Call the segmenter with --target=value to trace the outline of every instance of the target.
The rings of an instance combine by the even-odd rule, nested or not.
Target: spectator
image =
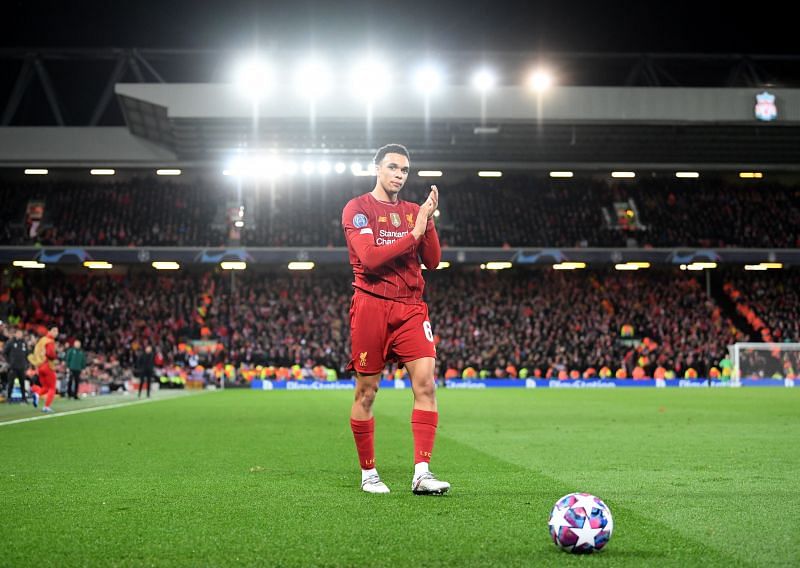
[[[150,398],[151,392],[151,384],[154,377],[155,361],[155,357],[152,348],[149,344],[138,357],[136,367],[139,378],[138,398],[141,398],[142,389],[145,381],[147,385],[147,398]]]
[[[13,338],[9,339],[6,343],[3,350],[3,354],[8,365],[7,376],[7,390],[6,401],[11,402],[13,389],[15,380],[19,382],[22,400],[26,404],[28,403],[25,382],[28,365],[28,356],[30,353],[30,346],[24,337],[23,330],[18,328],[14,332]]]
[[[84,352],[81,348],[81,341],[75,340],[72,346],[67,350],[65,360],[67,368],[68,378],[67,396],[76,400],[78,399],[79,387],[82,372],[86,366],[86,357]]]

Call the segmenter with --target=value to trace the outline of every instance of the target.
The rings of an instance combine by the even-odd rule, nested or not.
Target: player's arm
[[[55,346],[55,342],[48,342],[45,349],[45,354],[47,359],[51,360],[55,360],[57,356]]]
[[[388,245],[380,246],[375,245],[374,236],[370,227],[361,224],[357,216],[362,215],[366,219],[365,215],[354,208],[346,207],[343,214],[343,223],[348,243],[352,245],[353,249],[364,267],[371,271],[375,270],[396,258],[413,250],[424,234],[428,223],[427,210],[419,212],[414,227],[410,233]]]
[[[438,266],[441,260],[441,248],[436,229],[433,220],[433,215],[438,206],[438,190],[437,186],[433,185],[428,199],[421,208],[421,211],[430,201],[430,207],[427,212],[428,219],[425,232],[420,242],[419,249],[419,254],[426,267],[434,269]]]
[[[436,229],[432,220],[429,220],[427,229],[420,242],[419,253],[423,263],[427,268],[435,269],[439,264],[441,260],[441,247]]]

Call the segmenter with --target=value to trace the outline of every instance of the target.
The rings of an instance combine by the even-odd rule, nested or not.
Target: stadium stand
[[[800,247],[800,185],[776,183],[741,184],[712,179],[701,181],[654,179],[612,183],[587,180],[547,181],[528,175],[510,175],[501,180],[459,179],[442,181],[440,236],[444,246],[496,247],[511,246],[578,247],[623,247],[631,243],[641,247],[749,247],[792,248]],[[225,211],[230,204],[246,206],[246,223],[235,244],[268,247],[344,247],[340,218],[342,207],[352,196],[367,190],[369,183],[361,178],[309,178],[243,190],[241,200],[229,179],[176,182],[137,177],[113,182],[77,181],[2,183],[0,197],[6,205],[0,215],[0,245],[157,246],[220,246],[230,242],[231,234]],[[32,237],[30,221],[26,222],[26,208],[31,201],[44,204],[44,216]],[[404,199],[422,202],[426,186],[417,179],[404,190]],[[617,208],[621,207],[634,216],[630,223],[620,222]]]
[[[724,290],[731,300],[735,302],[737,311],[742,315],[759,335],[759,339],[768,342],[800,342],[800,276],[792,270],[759,274],[751,273],[730,278],[724,285]]]
[[[691,368],[701,377],[725,358],[727,345],[746,337],[719,308],[694,275],[657,270],[633,274],[604,271],[565,274],[546,269],[527,271],[429,271],[427,293],[436,335],[440,377],[449,372],[462,376],[469,369],[496,377],[596,375],[605,367],[615,375],[635,376],[637,367],[649,377],[660,367],[681,377]],[[351,277],[347,271],[293,275],[250,272],[237,276],[234,285],[228,274],[184,271],[166,276],[133,270],[126,275],[65,275],[50,270],[44,273],[18,273],[0,297],[6,317],[35,328],[57,324],[68,338],[80,338],[88,351],[125,368],[132,366],[136,352],[145,344],[153,344],[169,364],[189,365],[192,340],[219,345],[198,358],[207,367],[220,363],[235,366],[314,367],[320,365],[342,372],[349,358],[348,319]]]

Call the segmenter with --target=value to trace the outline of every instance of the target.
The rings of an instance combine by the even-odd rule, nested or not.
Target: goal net
[[[771,379],[780,380],[797,378],[800,371],[800,343],[755,343],[746,342],[729,345],[730,358],[732,362],[732,380],[737,381],[741,379]]]

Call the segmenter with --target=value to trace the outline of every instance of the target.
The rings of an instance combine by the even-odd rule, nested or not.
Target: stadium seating
[[[493,272],[474,269],[427,272],[427,295],[436,339],[440,377],[449,372],[461,376],[468,367],[495,376],[536,375],[558,377],[608,369],[633,377],[638,366],[649,377],[660,367],[682,376],[691,368],[701,376],[720,363],[729,344],[747,337],[721,310],[693,274],[655,270],[634,274],[609,271],[591,271],[566,274],[550,270]],[[42,273],[16,272],[8,289],[0,291],[0,308],[12,321],[18,319],[32,328],[57,324],[68,338],[80,338],[87,350],[129,368],[136,350],[145,344],[154,344],[168,362],[194,366],[184,345],[190,340],[206,340],[221,346],[201,356],[201,364],[327,366],[342,372],[349,358],[348,314],[352,275],[345,271],[294,274],[249,271],[237,277],[232,289],[229,274],[183,271],[165,276],[148,272],[131,272],[126,275],[67,276],[51,271]],[[780,309],[799,310],[796,294],[791,305]]]
[[[800,275],[792,271],[777,271],[769,273],[748,274],[730,278],[723,288],[730,299],[736,303],[737,310],[759,334],[758,339],[769,342],[800,342]]]
[[[509,175],[501,179],[443,178],[439,225],[442,243],[446,246],[624,247],[630,244],[643,247],[760,247],[793,248],[800,246],[800,186],[762,182],[752,185],[732,184],[712,179],[705,181],[656,178],[614,183],[586,180],[548,181],[528,175]],[[345,246],[340,224],[342,207],[351,197],[369,190],[372,178],[333,177],[324,179],[318,176],[244,187],[240,199],[231,179],[175,182],[136,177],[111,183],[66,181],[10,183],[0,184],[0,198],[5,203],[0,217],[0,245],[26,244],[104,246],[220,246],[231,242],[231,225],[224,212],[230,205],[245,204],[245,224],[235,245],[273,247],[290,246],[313,247]],[[32,237],[24,216],[28,201],[44,201],[44,217],[37,235]],[[620,229],[614,203],[630,204],[636,222],[628,225],[632,230]],[[422,202],[427,186],[418,178],[412,178],[403,194],[405,199]]]

